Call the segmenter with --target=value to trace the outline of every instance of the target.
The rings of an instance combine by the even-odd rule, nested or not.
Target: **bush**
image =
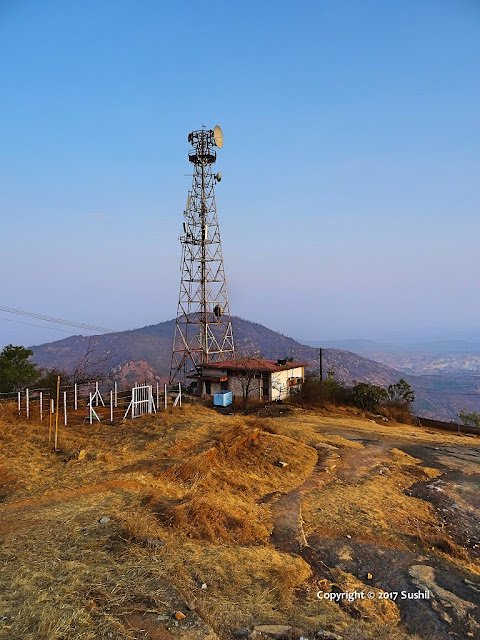
[[[457,414],[460,419],[465,426],[471,426],[475,427],[480,428],[480,412],[473,412],[469,413],[464,409]]]
[[[404,403],[398,403],[389,401],[386,404],[379,408],[379,413],[387,418],[401,423],[408,424],[417,424],[418,422],[416,418],[413,415],[410,409],[410,406]]]
[[[387,390],[389,400],[393,403],[397,404],[411,405],[415,400],[415,394],[411,386],[404,379],[400,379],[396,384],[390,385]]]
[[[378,410],[378,406],[386,402],[388,395],[386,390],[380,386],[367,383],[358,383],[353,388],[353,403],[359,408],[363,410],[373,412]]]
[[[325,406],[329,404],[338,405],[352,405],[352,390],[334,378],[334,374],[330,372],[326,380],[320,381],[319,377],[313,374],[307,375],[300,391],[296,392],[291,398],[294,403],[321,406]]]

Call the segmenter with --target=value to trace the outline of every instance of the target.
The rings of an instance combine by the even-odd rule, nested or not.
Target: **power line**
[[[55,331],[59,331],[71,334],[71,331],[65,329],[61,329],[57,327],[50,327],[45,325],[41,325],[33,323],[30,323],[12,319],[0,317],[0,320],[26,325],[43,328]]]
[[[102,333],[113,333],[115,330],[107,328],[90,325],[73,321],[56,318],[36,313],[0,306],[0,311],[42,320],[56,324],[60,324],[68,326],[80,328],[91,331]]]
[[[74,328],[78,328],[102,334],[111,334],[119,337],[121,336],[133,340],[149,340],[158,341],[163,336],[154,336],[142,333],[131,335],[134,330],[130,330],[116,331],[112,329],[103,328],[74,321],[55,318],[36,313],[0,306],[0,311],[2,311],[23,316],[41,319],[54,323],[62,324]],[[6,318],[0,316],[0,320],[48,329],[72,334],[72,332],[58,327],[53,327]],[[82,336],[86,338],[87,336]]]

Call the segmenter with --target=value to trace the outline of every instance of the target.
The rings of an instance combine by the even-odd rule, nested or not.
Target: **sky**
[[[231,312],[301,340],[451,336],[479,331],[480,225],[480,3],[476,0],[331,0],[210,2],[143,0],[0,0],[0,305],[117,330],[136,328],[174,318],[178,299],[182,215],[191,180],[187,136],[193,128],[222,126],[225,141],[214,168],[224,174],[216,194]],[[66,327],[46,328],[30,326],[43,322],[0,312],[0,347],[9,343],[29,345],[64,338]]]

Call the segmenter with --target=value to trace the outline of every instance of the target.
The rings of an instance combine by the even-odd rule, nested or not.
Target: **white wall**
[[[290,387],[287,381],[292,378],[304,378],[304,367],[298,367],[291,369],[282,371],[271,374],[271,400],[279,400],[287,397],[290,391]]]

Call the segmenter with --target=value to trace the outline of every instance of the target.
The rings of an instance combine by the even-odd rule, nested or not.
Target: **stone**
[[[100,524],[105,524],[109,522],[110,521],[110,517],[106,516],[104,516],[98,520]]]
[[[201,588],[202,590],[206,590],[208,587],[206,583],[202,583]]]
[[[370,580],[371,580],[373,576],[372,575],[371,573],[367,573],[367,579]]]
[[[251,634],[250,630],[249,629],[245,627],[238,628],[240,629],[235,630],[233,634],[235,638],[248,638]]]
[[[174,615],[175,619],[177,620],[181,620],[185,619],[186,616],[180,611],[176,611]]]
[[[338,634],[321,629],[317,629],[315,636],[316,640],[342,640],[342,636],[338,635]]]
[[[350,534],[346,534],[346,536],[345,536],[347,539],[351,539],[352,536]]]
[[[292,630],[292,627],[287,625],[259,625],[254,627],[254,631],[252,637],[258,638],[262,638],[262,635],[273,640],[282,640],[286,639]]]
[[[83,449],[79,451],[77,458],[78,461],[81,461],[85,459],[87,453],[85,449]]]
[[[281,468],[286,468],[284,467],[288,466],[288,463],[283,461],[277,461],[276,466],[277,466]]]
[[[164,544],[162,540],[154,538],[147,538],[145,542],[147,546],[155,548],[160,548],[164,546]]]

